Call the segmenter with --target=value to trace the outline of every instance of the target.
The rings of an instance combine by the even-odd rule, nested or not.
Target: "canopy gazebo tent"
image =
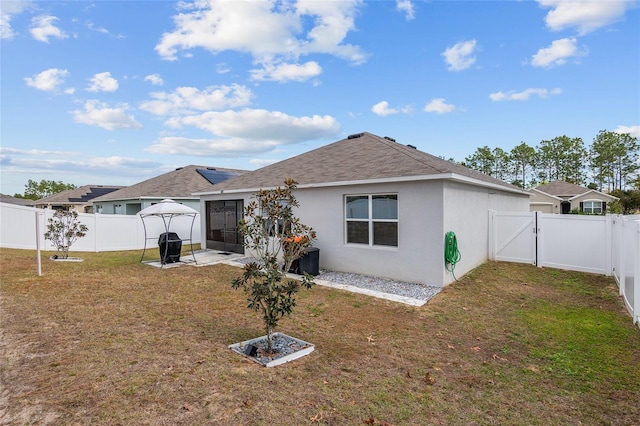
[[[193,249],[192,237],[193,231],[193,227],[198,211],[192,208],[179,203],[170,199],[166,199],[142,210],[138,213],[142,221],[145,234],[143,254],[142,252],[141,263],[144,258],[147,246],[147,240],[152,239],[159,238],[159,244],[165,244],[164,253],[168,252],[170,244],[178,242],[189,241],[189,242],[194,263],[197,263]],[[192,217],[190,231],[188,239],[177,239],[177,234],[171,232],[171,221],[178,216]],[[161,235],[154,237],[149,237],[147,233],[147,227],[144,219],[150,217],[158,217],[162,219],[164,226],[165,238],[160,240]],[[163,252],[161,247],[161,264],[165,265],[165,260],[162,254]]]

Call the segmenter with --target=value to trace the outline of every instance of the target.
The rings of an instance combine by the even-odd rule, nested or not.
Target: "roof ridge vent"
[[[417,147],[413,145],[409,144],[406,145],[406,146],[413,149],[417,149]]]
[[[363,136],[365,134],[363,133],[355,133],[357,134],[353,134],[349,135],[347,139],[355,139]]]
[[[384,139],[394,142],[396,142],[396,139],[386,136],[384,136]]]

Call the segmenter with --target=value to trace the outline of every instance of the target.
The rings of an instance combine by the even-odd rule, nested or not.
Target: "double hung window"
[[[369,194],[367,195],[350,195],[345,197],[346,238],[346,242],[350,244],[362,244],[372,246],[385,246],[398,247],[398,194]]]

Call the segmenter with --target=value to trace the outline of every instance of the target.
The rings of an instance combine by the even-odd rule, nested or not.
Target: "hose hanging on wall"
[[[445,265],[446,270],[452,273],[454,280],[458,281],[455,276],[454,271],[456,264],[460,261],[461,255],[457,243],[457,238],[454,232],[450,230],[445,236],[445,251],[444,255]]]

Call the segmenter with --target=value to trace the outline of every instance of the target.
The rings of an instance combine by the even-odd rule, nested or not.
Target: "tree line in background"
[[[78,188],[74,185],[61,182],[63,181],[46,180],[42,180],[39,182],[29,179],[26,185],[24,194],[14,194],[14,198],[37,200],[68,190]]]
[[[551,181],[560,180],[602,191],[609,192],[633,188],[640,189],[638,172],[640,168],[640,145],[637,138],[624,134],[601,130],[588,148],[581,138],[573,138],[562,136],[549,140],[543,140],[534,148],[523,141],[509,152],[500,148],[480,147],[471,155],[466,157],[462,164],[470,168],[484,173],[523,188],[528,189]]]
[[[608,193],[620,199],[618,212],[627,213],[640,210],[640,144],[637,138],[624,134],[601,130],[588,148],[581,138],[571,138],[565,135],[548,140],[543,140],[534,148],[523,141],[509,152],[498,147],[493,149],[488,146],[477,148],[473,154],[466,157],[462,164],[468,167],[525,189],[529,189],[551,181],[560,180]]]

